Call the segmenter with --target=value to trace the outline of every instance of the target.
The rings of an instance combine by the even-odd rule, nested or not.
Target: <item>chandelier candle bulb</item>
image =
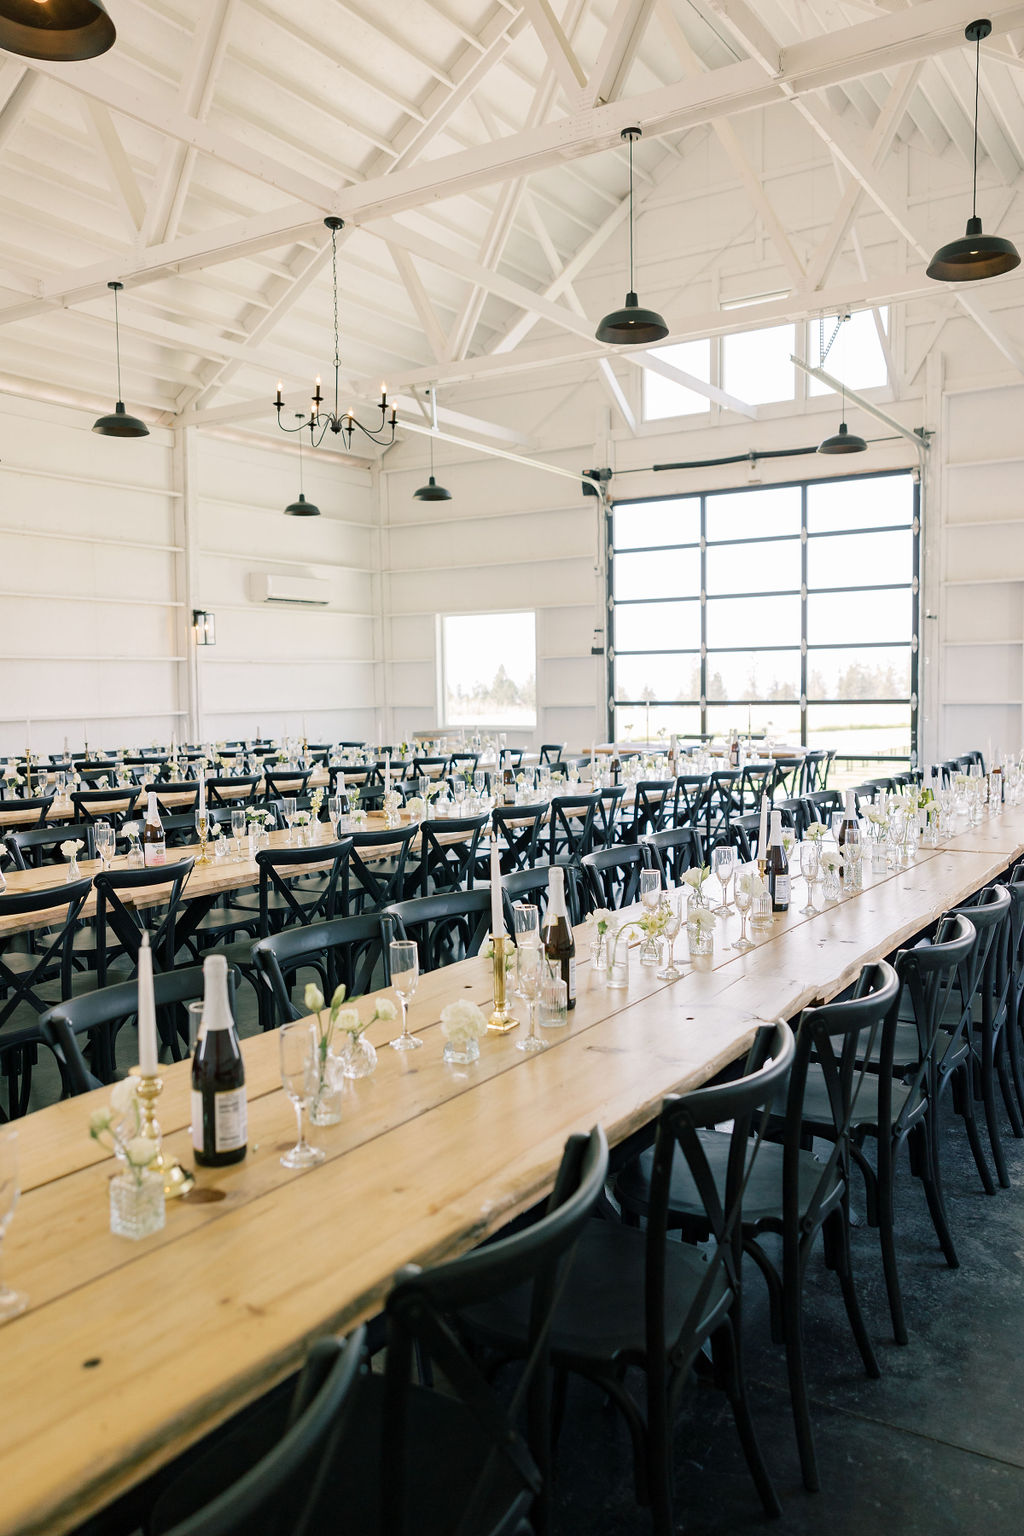
[[[148,934],[144,933],[141,940],[138,962],[137,995],[137,1019],[139,1050],[139,1070],[142,1077],[155,1077],[158,1073],[157,1037],[151,948]]]

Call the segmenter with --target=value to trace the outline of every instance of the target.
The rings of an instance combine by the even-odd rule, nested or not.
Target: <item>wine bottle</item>
[[[507,806],[516,805],[516,786],[514,769],[510,764],[505,766],[502,773],[502,803]]]
[[[782,839],[782,810],[772,810],[767,861],[768,890],[771,897],[773,912],[787,912],[789,905],[790,887],[789,866]]]
[[[559,966],[561,978],[566,986],[567,1006],[570,1010],[576,1006],[576,972],[575,943],[566,910],[563,867],[553,864],[549,870],[549,894],[542,935],[543,946],[550,966]]]
[[[857,818],[855,794],[853,790],[848,789],[845,793],[845,807],[843,819],[839,831],[837,841],[839,853],[839,863],[837,872],[841,881],[844,877],[844,849],[847,841],[859,841],[859,823]]]
[[[247,1152],[247,1109],[244,1066],[229,1002],[227,959],[222,955],[209,955],[204,961],[204,1006],[192,1065],[191,1092],[192,1141],[195,1160],[200,1166],[219,1167],[242,1161]]]
[[[144,867],[163,866],[166,862],[166,843],[155,791],[148,794],[146,819],[143,834]]]
[[[617,752],[611,758],[610,768],[612,784],[616,787],[620,784],[622,767],[620,758]]]

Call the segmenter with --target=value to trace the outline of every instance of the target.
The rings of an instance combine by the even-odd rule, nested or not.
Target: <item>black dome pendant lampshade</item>
[[[648,345],[661,340],[668,335],[668,327],[660,313],[640,307],[634,285],[633,153],[633,142],[643,135],[639,126],[622,129],[621,137],[629,144],[629,288],[623,308],[610,313],[601,320],[596,331],[596,339],[609,345]]]
[[[0,0],[0,48],[22,56],[54,62],[80,61],[99,56],[112,46],[116,37],[115,27],[101,0]]]
[[[842,403],[841,420],[838,432],[824,439],[817,449],[818,453],[826,455],[837,455],[867,451],[867,442],[859,435],[850,433],[845,418],[845,381],[841,381],[841,397]],[[818,367],[823,366],[825,358],[845,322],[850,320],[849,312],[840,315],[835,329],[827,347],[821,344],[821,359]]]
[[[298,438],[300,491],[299,498],[284,509],[286,515],[301,517],[317,517],[321,515],[319,507],[313,503],[307,501],[304,495],[304,487],[301,432]],[[303,420],[301,413],[296,413],[299,421]]]
[[[119,329],[117,296],[124,286],[120,281],[110,281],[107,286],[114,294],[115,320],[115,341],[117,372],[117,402],[113,413],[101,416],[94,424],[92,430],[101,435],[127,438],[149,436],[149,430],[145,423],[138,418],[128,414],[121,398],[121,382],[119,344]]]
[[[452,499],[451,492],[443,486],[437,484],[434,476],[433,435],[430,435],[430,472],[427,484],[418,488],[413,494],[413,499],[428,502],[438,502]],[[437,431],[436,391],[431,390],[431,395],[433,418],[432,433]]]
[[[993,27],[988,19],[979,19],[969,24],[965,30],[965,38],[976,45],[976,66],[972,214],[967,223],[965,236],[947,243],[936,252],[927,268],[927,275],[934,280],[947,282],[972,281],[1002,275],[1015,269],[1020,263],[1020,255],[1011,241],[1001,237],[983,234],[981,220],[977,215],[978,114],[980,79],[980,42],[990,35]]]

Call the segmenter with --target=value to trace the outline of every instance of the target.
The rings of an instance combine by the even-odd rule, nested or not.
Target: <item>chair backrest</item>
[[[549,743],[541,745],[539,753],[539,763],[549,765],[557,762],[561,759],[564,749],[564,743]]]
[[[748,863],[767,854],[758,846],[760,830],[760,812],[749,812],[739,816],[733,816],[725,841],[730,842],[736,847],[739,862]],[[784,826],[794,828],[796,819],[794,813],[783,804],[777,804],[772,808],[779,811]]]
[[[160,782],[147,776],[143,784],[144,791],[155,793],[160,810],[170,815],[194,813],[198,802],[199,784],[195,779]]]
[[[419,829],[416,824],[370,832],[362,831],[352,834],[349,868],[349,904],[358,911],[380,910],[400,897],[404,888],[407,864],[412,843],[417,838]],[[385,860],[380,859],[379,852],[383,849],[391,850]]]
[[[327,1337],[312,1344],[288,1405],[279,1404],[279,1421],[262,1426],[260,1457],[254,1463],[244,1430],[190,1460],[180,1477],[161,1490],[146,1525],[150,1536],[296,1536],[311,1529],[309,1515],[323,1496],[332,1468],[343,1453],[345,1436],[358,1403],[359,1380],[365,1371],[365,1328],[359,1328],[345,1341]]]
[[[673,800],[672,823],[674,827],[699,825],[705,799],[709,786],[709,779],[707,774],[681,774],[676,777]]]
[[[13,831],[6,834],[4,841],[10,852],[16,869],[39,868],[50,862],[59,865],[66,863],[60,850],[61,843],[68,840],[79,841],[84,845],[79,856],[86,859],[94,859],[94,823],[70,824],[64,823]]]
[[[407,1412],[416,1356],[435,1365],[491,1446],[481,1459],[479,1475],[447,1527],[457,1536],[493,1529],[482,1518],[496,1473],[507,1487],[509,1471],[515,1474],[527,1500],[541,1491],[535,1455],[545,1460],[547,1343],[553,1317],[578,1238],[601,1196],[608,1167],[608,1148],[603,1132],[596,1126],[588,1136],[572,1135],[566,1145],[550,1199],[528,1225],[445,1264],[420,1272],[411,1267],[400,1273],[386,1305],[387,1337],[380,1474],[382,1491],[382,1530],[390,1536],[413,1536],[422,1529],[418,1487],[405,1437],[407,1424],[416,1422]],[[524,1363],[510,1395],[497,1397],[484,1365],[468,1353],[450,1320],[451,1314],[525,1289],[529,1292],[528,1324],[523,1346]]]
[[[448,772],[450,759],[445,756],[414,756],[412,763],[412,771],[413,777],[425,776],[435,780],[445,778]]]
[[[266,764],[264,770],[265,789],[264,794],[265,798],[301,797],[306,795],[313,770],[304,771],[288,769],[272,769]]]
[[[804,773],[804,757],[783,757],[775,760],[774,771],[771,787],[769,791],[770,798],[774,799],[781,788],[783,793],[782,798],[791,799],[797,797],[803,787]]]
[[[35,816],[30,825],[37,827],[43,827],[47,821],[47,816],[54,799],[53,793],[47,795],[4,799],[5,808],[10,811],[15,811],[28,817]]]
[[[508,932],[514,932],[512,909],[514,903],[525,901],[538,907],[539,916],[542,924],[547,904],[550,864],[545,862],[530,869],[515,871],[502,876],[503,908]],[[581,872],[572,866],[562,866],[564,873],[564,883],[567,909],[570,925],[574,926],[582,920],[580,888],[582,884]]]
[[[736,792],[739,809],[741,813],[759,810],[763,794],[771,799],[776,781],[776,771],[774,762],[748,764],[742,769]]]
[[[976,945],[977,933],[971,921],[964,915],[943,915],[938,923],[932,938],[896,954],[894,968],[900,980],[903,998],[909,1003],[918,1041],[917,1066],[904,1080],[909,1092],[905,1095],[901,1119],[914,1112],[925,1083],[931,1081],[934,1054],[944,1018],[960,973]],[[879,1124],[892,1123],[892,1088],[900,1009],[896,1010],[884,1025],[879,1053]]]
[[[252,955],[257,972],[273,1000],[275,1020],[278,1024],[305,1017],[308,1010],[293,999],[300,971],[315,972],[322,994],[329,999],[340,982],[345,985],[347,997],[358,997],[373,989],[375,971],[380,967],[384,976],[382,957],[385,932],[380,913],[370,912],[362,915],[347,916],[287,929],[259,939],[253,945]]]
[[[40,891],[0,894],[0,918],[42,914],[48,914],[47,926],[36,930],[35,946],[27,954],[19,947],[17,968],[7,965],[5,955],[15,936],[0,939],[0,1029],[23,1002],[41,1016],[52,1004],[52,998],[44,999],[37,990],[51,980],[59,980],[62,998],[71,994],[74,925],[93,883],[87,878]]]
[[[950,910],[968,918],[977,931],[977,941],[971,966],[961,973],[964,983],[964,1003],[971,1008],[971,1023],[985,1029],[1001,1028],[1009,987],[1009,968],[1012,933],[1010,892],[1001,884],[997,883],[982,889],[960,907]]]
[[[658,1119],[648,1203],[645,1277],[646,1365],[651,1377],[650,1390],[660,1392],[659,1401],[667,1401],[666,1375],[683,1376],[705,1337],[699,1326],[707,1313],[709,1299],[722,1281],[738,1297],[742,1254],[742,1202],[747,1180],[755,1162],[773,1101],[784,1092],[795,1053],[794,1033],[785,1022],[759,1026],[740,1079],[704,1087],[664,1100]],[[706,1264],[683,1317],[674,1321],[670,1337],[666,1327],[666,1257],[673,1165],[677,1156],[685,1160],[705,1212],[711,1247],[705,1253]],[[731,1123],[725,1183],[716,1180],[708,1158],[708,1147],[700,1132]],[[759,1111],[764,1118],[755,1126]]]
[[[348,874],[353,839],[344,838],[336,842],[308,847],[261,849],[256,855],[255,861],[260,871],[259,900],[259,929],[262,936],[291,924],[307,925],[347,912],[349,887]],[[305,875],[319,876],[317,883],[306,886],[291,882]],[[279,904],[272,909],[271,894],[278,896]]]
[[[450,892],[415,898],[393,904],[386,908],[384,916],[391,919],[395,938],[413,940],[417,945],[421,973],[428,972],[477,954],[489,932],[490,920],[490,888],[483,887],[472,890]],[[390,970],[386,973],[390,984]]]
[[[843,799],[838,790],[816,790],[800,797],[807,822],[828,823],[832,814],[843,809]]]
[[[658,832],[649,834],[643,839],[642,846],[647,850],[652,867],[660,871],[664,888],[678,885],[683,875],[689,868],[703,866],[703,848],[700,832],[696,824],[666,828]]]
[[[639,781],[636,785],[635,798],[631,820],[624,816],[626,822],[622,834],[622,841],[635,842],[646,833],[661,830],[673,819],[674,811],[675,779]]]
[[[212,807],[238,808],[254,805],[261,780],[259,775],[220,775],[207,778],[207,790],[208,804]]]
[[[419,828],[421,839],[416,884],[420,896],[473,889],[475,865],[481,835],[488,825],[487,813],[478,816],[421,821]]]
[[[562,861],[577,865],[584,854],[592,851],[594,840],[594,820],[600,801],[600,793],[554,796],[550,803],[549,838],[549,858],[551,862]]]
[[[826,788],[830,766],[835,755],[834,751],[829,751],[822,749],[812,749],[806,753],[804,761],[805,770],[803,784],[803,795],[808,795]]]
[[[720,841],[725,840],[733,815],[743,812],[738,793],[742,772],[737,769],[718,769],[708,775],[704,794],[701,803],[704,841],[708,853]]]
[[[105,789],[73,792],[70,797],[76,821],[90,824],[102,819],[108,821],[117,829],[135,815],[138,792],[134,787],[126,791],[111,790]]]
[[[635,843],[595,850],[581,859],[589,910],[599,907],[616,910],[635,904],[639,898],[640,874],[647,865],[643,845]]]
[[[136,966],[143,930],[149,931],[154,970],[170,970],[174,967],[177,947],[176,926],[183,891],[194,866],[194,858],[187,858],[176,863],[139,870],[114,869],[100,872],[93,880],[97,900],[96,921],[97,981],[100,988],[105,985],[109,958],[120,948]],[[142,890],[152,891],[160,889],[159,906],[153,904],[141,909],[124,902],[122,894]],[[154,927],[148,928],[145,912],[154,913]]]
[[[492,834],[499,842],[501,874],[506,874],[516,870],[531,869],[537,861],[540,833],[549,813],[548,803],[530,805],[497,807],[491,813]]]
[[[505,747],[500,749],[498,759],[499,767],[510,766],[514,768],[521,767],[525,749]]]

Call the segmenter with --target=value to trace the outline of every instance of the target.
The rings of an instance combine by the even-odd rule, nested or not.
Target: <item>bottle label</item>
[[[773,905],[777,908],[788,905],[790,898],[790,878],[788,873],[784,874],[777,874],[774,879]]]
[[[166,864],[166,843],[162,841],[158,843],[144,843],[144,861],[145,867],[151,867],[162,866]]]
[[[568,959],[567,966],[564,967],[566,973],[565,978],[567,989],[567,1003],[575,999],[576,995],[576,959],[574,955]]]
[[[194,1149],[202,1153],[218,1153],[232,1151],[245,1146],[247,1142],[247,1106],[245,1088],[241,1088],[214,1092],[214,1147],[208,1148],[204,1145],[203,1126],[203,1093],[195,1088],[191,1093],[191,1118],[192,1140]]]
[[[191,1128],[192,1142],[194,1149],[200,1152],[205,1152],[203,1132],[202,1093],[194,1087],[191,1091]]]

